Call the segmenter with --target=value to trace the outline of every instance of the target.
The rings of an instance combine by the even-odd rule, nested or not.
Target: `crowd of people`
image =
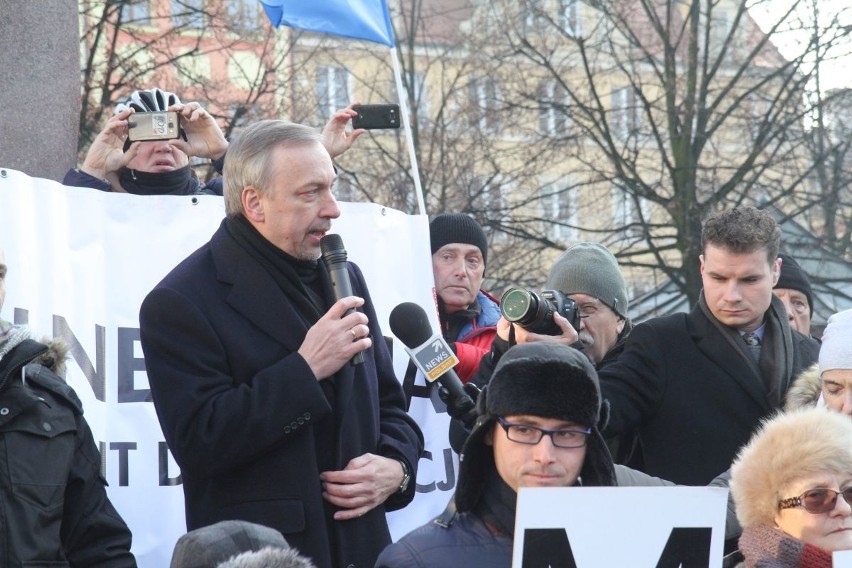
[[[574,323],[555,312],[551,332],[536,332],[506,318],[497,298],[482,288],[489,257],[487,234],[474,218],[459,212],[434,215],[429,227],[437,311],[443,335],[459,359],[458,374],[475,401],[473,409],[447,405],[453,415],[451,440],[461,462],[456,492],[442,514],[392,544],[385,514],[411,502],[425,438],[409,414],[404,381],[396,378],[365,279],[355,263],[345,265],[353,293],[338,298],[320,244],[340,212],[333,190],[338,171],[332,162],[364,132],[348,130],[353,108],[338,110],[322,131],[276,119],[256,122],[228,141],[204,107],[157,88],[135,92],[122,104],[93,143],[81,167],[67,173],[65,184],[140,194],[218,194],[224,198],[226,217],[208,242],[175,267],[146,297],[140,309],[140,334],[153,401],[168,447],[181,469],[188,532],[176,544],[171,567],[510,567],[520,487],[731,485],[726,529],[728,566],[831,567],[831,552],[852,548],[852,309],[832,315],[820,339],[810,336],[815,297],[808,277],[792,256],[781,252],[780,228],[770,214],[748,205],[714,213],[704,221],[699,268],[703,290],[692,311],[633,323],[629,317],[627,285],[613,253],[600,243],[576,242],[555,260],[543,287],[566,296],[580,319]],[[135,566],[129,530],[106,496],[99,454],[76,395],[61,378],[68,347],[53,339],[37,340],[28,328],[0,321],[0,435],[6,467],[0,469],[4,566],[35,562],[108,567]],[[181,126],[178,139],[128,142],[128,118],[137,112],[177,111]],[[209,158],[222,175],[203,183],[192,174],[189,158]],[[7,265],[0,248],[0,308],[4,300]]]

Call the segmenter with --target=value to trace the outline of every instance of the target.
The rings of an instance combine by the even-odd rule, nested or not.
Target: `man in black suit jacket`
[[[266,525],[279,530],[289,543],[321,567],[371,567],[390,538],[384,512],[405,506],[413,498],[417,463],[423,447],[422,434],[404,410],[404,400],[362,274],[354,264],[347,265],[355,295],[335,301],[329,275],[320,261],[320,241],[340,212],[332,192],[336,174],[318,131],[281,121],[263,121],[247,128],[230,146],[223,171],[227,217],[208,243],[179,264],[146,298],[140,311],[141,337],[154,404],[169,447],[181,469],[189,531],[230,518]],[[366,362],[356,367],[348,363],[355,353],[364,352]]]
[[[703,253],[700,259],[703,292],[691,312],[653,319],[634,328],[618,361],[600,371],[601,390],[612,406],[607,435],[638,428],[646,473],[682,484],[703,485],[728,468],[740,447],[747,442],[758,423],[780,407],[793,378],[815,361],[819,350],[817,342],[790,329],[783,303],[771,293],[781,271],[778,257],[780,230],[771,215],[747,206],[709,216],[702,230]]]

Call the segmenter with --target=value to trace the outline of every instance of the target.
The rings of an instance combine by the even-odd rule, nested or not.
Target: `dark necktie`
[[[743,339],[747,345],[750,352],[755,362],[759,362],[760,355],[761,343],[759,336],[753,332],[746,332],[741,335]]]

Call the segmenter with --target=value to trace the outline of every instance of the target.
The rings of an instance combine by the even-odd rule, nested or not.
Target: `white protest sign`
[[[728,489],[713,487],[571,487],[567,488],[521,488],[518,495],[512,568],[598,568],[603,567],[658,568],[720,568],[722,562]]]
[[[837,551],[833,553],[832,558],[833,564],[833,568],[852,568],[852,549],[847,551]]]

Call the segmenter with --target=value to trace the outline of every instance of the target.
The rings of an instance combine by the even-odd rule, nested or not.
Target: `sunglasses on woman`
[[[787,498],[779,501],[779,509],[795,508],[800,506],[810,513],[816,514],[827,513],[835,508],[839,494],[846,502],[852,505],[852,485],[839,492],[831,489],[823,488],[818,488],[809,490],[796,497]]]

